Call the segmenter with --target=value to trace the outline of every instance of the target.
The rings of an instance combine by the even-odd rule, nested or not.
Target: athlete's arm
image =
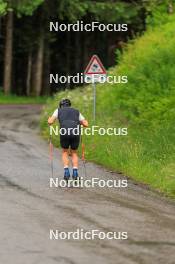
[[[88,127],[88,121],[85,119],[79,122],[81,123],[80,124],[84,126],[82,127]]]
[[[88,127],[88,122],[80,112],[79,117],[79,121],[82,126],[83,124],[83,127]]]
[[[51,125],[55,122],[56,118],[53,116],[52,116],[48,118],[48,124]]]
[[[58,114],[58,109],[56,109],[51,117],[48,118],[48,124],[51,125],[56,121]]]

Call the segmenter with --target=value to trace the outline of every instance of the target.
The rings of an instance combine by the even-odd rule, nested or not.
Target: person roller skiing
[[[64,178],[67,182],[70,178],[69,161],[69,154],[70,152],[71,156],[73,168],[72,176],[73,180],[77,180],[78,176],[78,156],[77,152],[79,145],[80,141],[81,125],[84,127],[88,127],[88,122],[80,112],[76,109],[72,107],[71,106],[71,101],[68,99],[62,99],[59,104],[59,108],[55,110],[52,116],[48,118],[48,124],[51,125],[57,120],[59,121],[60,127],[60,143],[62,150],[62,159],[64,167]]]

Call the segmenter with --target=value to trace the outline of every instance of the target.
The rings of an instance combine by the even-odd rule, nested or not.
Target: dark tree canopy
[[[173,12],[173,1],[168,0],[164,1],[139,0],[131,1],[124,0],[119,1],[109,0],[108,1],[78,0],[0,0],[0,36],[1,40],[0,53],[0,87],[7,93],[12,93],[28,95],[36,95],[49,94],[54,92],[59,88],[64,89],[67,85],[57,87],[49,85],[49,72],[56,73],[63,75],[68,75],[83,71],[89,59],[94,53],[98,54],[107,68],[117,63],[116,50],[122,50],[128,40],[134,38],[137,34],[141,34],[145,29],[149,14],[149,22],[154,24],[156,20],[151,18],[152,10]],[[128,32],[101,32],[97,31],[93,32],[49,32],[49,21],[56,21],[63,24],[75,23],[78,19],[85,23],[89,23],[93,21],[98,21],[102,23],[128,23]],[[69,87],[73,88],[71,84]]]

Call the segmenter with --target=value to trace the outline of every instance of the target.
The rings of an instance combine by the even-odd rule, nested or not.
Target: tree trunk
[[[75,73],[80,73],[82,72],[81,65],[81,45],[80,32],[76,32],[75,37],[75,50],[74,57],[75,67],[74,65],[75,69]]]
[[[2,37],[2,22],[3,18],[1,16],[0,18],[0,40]]]
[[[5,49],[4,66],[4,80],[3,84],[4,92],[5,94],[9,94],[11,89],[11,82],[12,64],[12,58],[13,40],[13,12],[11,11],[9,11],[6,16],[6,32]]]
[[[71,74],[72,73],[71,70],[71,32],[68,32],[67,30],[66,35],[66,43],[67,47],[66,45],[66,51],[65,49],[66,53],[66,74],[67,76]],[[69,89],[70,87],[70,83],[67,82],[66,84],[66,88]]]
[[[88,34],[88,32],[83,32],[83,69],[84,71],[86,67],[90,58],[90,57],[93,53],[89,56],[88,43],[88,37],[90,37]]]
[[[32,54],[33,53],[29,52],[28,59],[27,73],[26,88],[26,92],[27,96],[29,96],[31,91],[31,78],[32,64]]]
[[[40,96],[41,95],[42,85],[43,68],[44,52],[44,36],[42,28],[41,30],[38,42],[38,46],[36,58],[36,70],[35,74],[34,83],[35,94],[36,96]]]
[[[51,88],[49,75],[50,73],[50,47],[48,41],[47,41],[45,45],[44,63],[43,76],[43,80],[42,95],[50,95],[51,93]]]

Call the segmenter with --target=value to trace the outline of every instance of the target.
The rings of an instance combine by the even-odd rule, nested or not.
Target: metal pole
[[[83,136],[81,136],[82,150],[82,158],[84,170],[84,172],[85,180],[87,178],[86,167],[85,153],[85,144],[83,142]]]
[[[94,99],[93,104],[93,119],[95,123],[96,117],[96,87],[95,82],[94,80],[92,84],[93,86],[93,95]]]

